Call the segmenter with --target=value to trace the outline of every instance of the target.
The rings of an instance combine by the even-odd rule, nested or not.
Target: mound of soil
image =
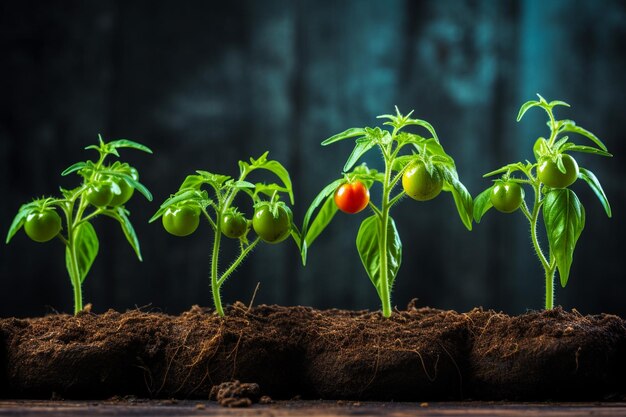
[[[241,384],[223,385],[212,390],[215,397],[221,392],[223,398],[251,398],[254,402],[262,394],[276,399],[305,398],[420,401],[474,399],[561,400],[606,399],[626,394],[626,324],[620,317],[608,315],[586,316],[557,309],[547,312],[534,312],[515,317],[479,309],[463,313],[410,306],[406,311],[396,311],[389,320],[376,313],[364,311],[320,310],[304,307],[259,306],[249,309],[239,302],[227,309],[226,318],[220,318],[211,311],[195,307],[179,316],[133,311],[122,313],[111,311],[103,314],[55,315],[32,319],[0,319],[0,397],[95,399],[129,395],[157,398],[208,398],[213,387],[235,380],[258,384],[260,391],[243,396]]]

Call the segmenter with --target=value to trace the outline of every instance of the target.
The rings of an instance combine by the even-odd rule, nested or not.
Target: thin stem
[[[392,207],[405,196],[406,192],[402,191],[389,201],[389,206]]]
[[[541,204],[539,197],[541,192],[539,184],[533,187],[535,191],[535,197],[533,211],[531,215],[530,223],[531,239],[536,253],[543,267],[546,271],[550,268],[547,260],[541,248],[538,240],[537,231],[537,226],[539,214]]]
[[[218,280],[218,266],[219,252],[221,236],[221,231],[219,218],[218,216],[217,223],[217,227],[215,233],[212,256],[211,269],[211,286],[213,299],[216,311],[220,316],[224,317],[224,312],[222,306],[220,292],[220,286]]]
[[[379,288],[382,305],[382,310],[383,316],[387,318],[391,316],[391,300],[389,288],[388,265],[388,237],[389,211],[391,207],[389,200],[389,195],[392,187],[390,186],[391,172],[391,165],[389,160],[385,157],[385,179],[383,183],[383,187],[380,222],[379,238],[380,266],[380,277]],[[390,152],[384,152],[383,155],[388,155]]]
[[[259,242],[261,238],[257,237],[251,244],[241,250],[240,254],[227,270],[223,273],[221,277],[218,281],[218,287],[221,287],[225,281],[236,269],[239,265],[245,258],[254,248]]]
[[[545,310],[549,310],[553,309],[554,301],[554,282],[555,270],[551,268],[545,270]]]

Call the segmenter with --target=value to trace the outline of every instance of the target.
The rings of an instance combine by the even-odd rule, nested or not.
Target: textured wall
[[[96,134],[136,139],[154,148],[154,157],[126,151],[122,156],[139,168],[143,181],[155,194],[154,204],[137,197],[128,205],[143,247],[145,263],[138,263],[114,222],[99,218],[94,224],[101,238],[101,252],[85,285],[85,297],[97,311],[147,305],[175,313],[193,304],[210,305],[208,279],[211,236],[206,225],[190,238],[180,239],[167,235],[158,224],[145,223],[160,203],[196,168],[236,175],[236,161],[268,151],[289,168],[296,188],[295,218],[301,219],[310,201],[325,184],[338,176],[351,147],[347,142],[325,149],[319,141],[348,127],[376,124],[375,116],[392,110],[394,104],[432,122],[448,152],[456,159],[461,178],[474,196],[489,184],[481,175],[506,163],[532,157],[531,144],[546,131],[543,117],[537,110],[517,125],[515,118],[519,105],[539,92],[549,99],[563,99],[573,105],[560,116],[572,118],[602,137],[616,157],[609,160],[581,156],[579,160],[601,178],[614,209],[614,219],[607,219],[593,194],[582,183],[574,186],[586,207],[588,221],[577,250],[568,288],[557,289],[556,302],[583,312],[609,311],[626,315],[623,263],[626,197],[622,183],[626,174],[622,136],[623,109],[626,105],[626,61],[621,47],[626,41],[626,5],[620,1],[340,1],[216,1],[132,1],[0,2],[0,184],[4,198],[0,210],[0,227],[6,231],[18,206],[34,196],[55,193],[59,185],[70,187],[75,179],[57,175],[72,163],[92,155],[80,149],[96,140]],[[521,214],[508,216],[491,213],[471,233],[464,230],[448,193],[429,203],[402,202],[394,213],[404,245],[404,262],[396,283],[394,303],[402,307],[414,296],[424,305],[465,310],[478,305],[514,313],[543,305],[543,274],[531,251],[526,222]],[[339,216],[313,247],[307,269],[299,266],[296,245],[263,246],[255,252],[224,287],[225,301],[249,300],[258,281],[262,282],[256,302],[312,305],[318,307],[378,308],[377,296],[362,268],[354,244],[360,217]],[[51,309],[71,311],[71,290],[60,243],[36,244],[21,234],[0,251],[0,315],[39,315]],[[376,168],[378,159],[373,151],[365,160]]]

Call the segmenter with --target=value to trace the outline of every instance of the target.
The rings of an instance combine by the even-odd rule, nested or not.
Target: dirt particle
[[[209,395],[209,399],[217,401],[220,406],[233,408],[240,407],[248,407],[254,403],[258,402],[260,398],[260,388],[258,384],[254,383],[242,383],[237,380],[230,382],[226,382],[212,387]]]
[[[273,399],[270,396],[264,395],[259,399],[259,404],[267,405],[268,404],[272,404],[274,403]]]

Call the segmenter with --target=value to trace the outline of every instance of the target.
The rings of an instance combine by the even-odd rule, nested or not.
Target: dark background
[[[588,314],[603,311],[626,315],[623,238],[626,208],[624,144],[626,5],[623,1],[569,0],[493,1],[91,1],[0,1],[0,227],[6,232],[19,205],[35,196],[56,194],[59,186],[74,187],[78,177],[60,178],[60,172],[72,163],[95,156],[82,149],[102,134],[107,138],[131,138],[152,147],[154,157],[126,149],[121,156],[139,169],[143,182],[154,192],[155,202],[149,203],[138,195],[128,204],[146,260],[139,264],[115,222],[104,217],[94,222],[102,247],[84,287],[84,296],[97,312],[146,306],[175,314],[195,304],[211,305],[208,281],[211,232],[206,223],[190,238],[176,238],[165,233],[160,224],[146,224],[161,202],[196,168],[236,175],[236,161],[268,151],[290,170],[296,193],[295,215],[299,223],[310,201],[325,184],[338,177],[352,146],[348,141],[325,149],[319,141],[349,127],[377,124],[376,115],[391,112],[394,105],[432,123],[448,152],[456,159],[460,177],[474,197],[490,184],[481,174],[507,163],[531,158],[534,139],[547,133],[544,114],[534,109],[520,124],[514,122],[519,106],[539,92],[549,100],[562,99],[573,105],[556,116],[571,118],[600,136],[616,156],[610,160],[582,155],[577,160],[598,175],[613,206],[614,218],[608,220],[592,192],[580,181],[573,186],[587,209],[587,224],[578,245],[568,288],[557,288],[556,303]],[[532,252],[526,219],[519,213],[508,215],[492,212],[470,233],[461,224],[449,192],[426,204],[406,200],[393,211],[404,245],[404,261],[395,285],[393,303],[402,308],[415,296],[421,305],[464,311],[478,305],[514,313],[543,307],[543,273]],[[379,302],[359,259],[353,242],[362,216],[339,215],[311,249],[308,267],[302,268],[293,243],[261,246],[223,287],[224,302],[249,302],[257,282],[262,282],[255,303],[377,309]],[[72,294],[61,243],[36,244],[20,232],[0,253],[0,316],[25,316],[72,310]],[[365,158],[373,167],[379,165],[374,151]]]

